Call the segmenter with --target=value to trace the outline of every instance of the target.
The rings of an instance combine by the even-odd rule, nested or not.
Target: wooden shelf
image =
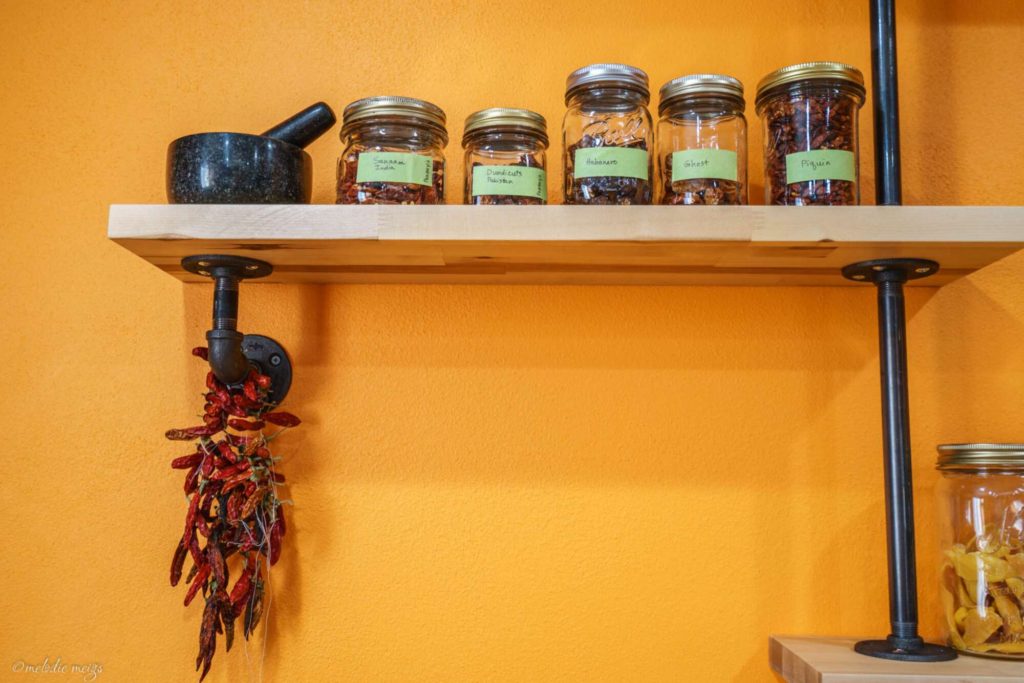
[[[201,280],[180,268],[181,257],[205,252],[246,255],[272,262],[276,272],[263,282],[318,283],[460,283],[565,284],[846,285],[838,270],[850,263],[874,258],[915,257],[935,259],[943,266],[939,275],[914,282],[918,286],[941,286],[1024,248],[1024,207],[604,207],[550,206],[522,207],[274,205],[112,205],[107,236],[180,280]]]
[[[843,639],[772,636],[770,640],[770,661],[772,669],[790,683],[1021,683],[1024,679],[1024,662],[1001,660],[962,655],[954,661],[930,663],[897,662],[859,655],[852,649],[856,639]]]

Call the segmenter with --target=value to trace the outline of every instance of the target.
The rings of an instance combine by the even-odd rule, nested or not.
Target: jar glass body
[[[940,591],[944,617],[943,622],[949,642],[956,649],[974,654],[1024,659],[1024,512],[1024,470],[1005,470],[974,468],[970,470],[945,471],[938,489],[943,555]]]
[[[344,148],[338,161],[337,178],[337,204],[444,204],[445,141],[442,135],[432,128],[407,119],[394,117],[371,119],[353,126],[343,138]]]
[[[478,205],[538,205],[547,203],[546,154],[546,141],[538,135],[524,130],[505,129],[501,130],[482,130],[466,136],[464,159],[465,166],[464,203]]]
[[[668,103],[659,119],[657,131],[657,163],[659,179],[659,203],[673,205],[734,205],[747,204],[747,124],[740,104],[734,100],[710,96],[695,96]]]
[[[786,84],[770,90],[758,99],[757,109],[763,123],[765,179],[765,202],[772,205],[858,205],[860,201],[859,170],[858,117],[864,98],[859,90],[841,81],[814,81]]]
[[[646,105],[649,97],[632,89],[592,87],[581,91],[571,97],[563,122],[563,148],[564,200],[566,204],[650,204],[652,200],[653,161],[653,122]]]

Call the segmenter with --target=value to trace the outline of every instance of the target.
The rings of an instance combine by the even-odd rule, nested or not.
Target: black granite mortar
[[[310,155],[302,149],[328,130],[337,121],[329,105],[321,102],[308,108],[260,135],[237,133],[201,133],[180,138],[169,144],[167,160],[167,194],[170,203],[226,204],[306,203],[310,201],[312,185],[312,165]]]

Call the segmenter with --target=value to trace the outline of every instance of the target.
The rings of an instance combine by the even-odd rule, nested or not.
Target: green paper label
[[[595,147],[576,149],[574,159],[574,178],[603,177],[627,177],[648,180],[648,154],[646,150],[633,148],[619,147]]]
[[[788,184],[819,180],[833,180],[856,181],[856,160],[853,152],[840,150],[817,150],[788,154],[786,158],[786,180]]]
[[[722,179],[736,182],[738,177],[737,168],[737,155],[736,151],[708,148],[677,151],[672,154],[672,182],[696,179]]]
[[[433,161],[431,157],[412,153],[388,152],[363,152],[358,155],[356,183],[381,182],[431,186],[432,182]]]
[[[530,197],[547,201],[546,172],[541,168],[512,165],[481,165],[473,167],[472,176],[472,196],[484,196],[507,195]]]

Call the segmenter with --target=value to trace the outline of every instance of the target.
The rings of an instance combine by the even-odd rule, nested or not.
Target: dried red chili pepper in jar
[[[563,159],[565,182],[565,204],[650,204],[652,199],[652,172],[653,124],[647,106],[650,97],[647,73],[637,68],[622,64],[595,64],[576,70],[567,79],[565,101],[568,108],[563,124]]]
[[[780,205],[858,205],[860,200],[859,191],[858,113],[865,100],[864,78],[860,71],[852,66],[833,62],[809,62],[782,68],[768,75],[759,82],[756,107],[764,127],[765,179],[766,203]]]
[[[670,205],[735,205],[747,203],[746,122],[744,116],[743,85],[733,77],[715,74],[694,74],[673,79],[661,87],[660,94],[658,133],[658,165],[662,177],[660,203]]]
[[[337,204],[440,204],[444,202],[444,148],[448,142],[445,113],[438,107],[426,101],[402,97],[373,97],[354,102],[345,107],[340,135],[345,147],[338,163],[337,186]]]
[[[466,120],[462,144],[465,149],[465,203],[479,205],[538,205],[547,203],[546,152],[548,141],[545,118],[539,114],[525,109],[491,108],[471,114]]]

